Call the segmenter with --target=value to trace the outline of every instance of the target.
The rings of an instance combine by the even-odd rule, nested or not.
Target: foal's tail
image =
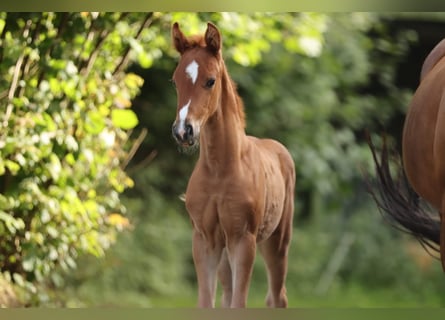
[[[390,173],[386,140],[384,139],[381,153],[380,162],[378,158],[375,147],[368,135],[368,144],[372,153],[376,170],[376,185],[369,184],[369,190],[384,218],[388,220],[391,225],[397,229],[412,235],[417,238],[422,245],[428,252],[433,251],[440,252],[440,221],[431,216],[421,204],[422,200],[414,191],[409,184],[401,167],[399,167],[399,172],[396,181],[393,178]]]

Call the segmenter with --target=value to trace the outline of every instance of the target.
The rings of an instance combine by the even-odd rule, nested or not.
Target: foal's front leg
[[[218,245],[211,247],[202,234],[195,230],[193,232],[193,257],[198,283],[198,307],[207,308],[215,307],[216,279],[217,269],[221,255],[222,250],[221,246]]]
[[[227,308],[231,306],[232,297],[233,293],[232,273],[230,263],[228,258],[227,249],[223,250],[218,270],[218,277],[222,287],[222,294],[221,305],[223,308]]]
[[[232,268],[233,286],[231,305],[232,308],[242,308],[246,307],[249,288],[256,251],[256,239],[254,235],[248,232],[241,236],[234,238],[228,240],[228,257]]]

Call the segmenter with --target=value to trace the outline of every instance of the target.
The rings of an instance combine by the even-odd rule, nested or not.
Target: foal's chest
[[[187,190],[186,203],[186,207],[195,228],[202,233],[213,233],[217,229],[221,229],[222,233],[226,233],[227,225],[231,225],[232,230],[242,229],[249,222],[251,214],[253,210],[247,191],[242,188],[243,183],[239,179],[231,178],[227,176],[220,179],[202,179],[198,171],[198,174],[194,173],[191,178]]]
[[[274,169],[270,169],[260,175],[254,175],[248,168],[241,177],[238,175],[221,177],[221,179],[202,179],[195,171],[189,182],[186,199],[186,207],[195,229],[207,237],[213,237],[214,233],[228,236],[231,232],[234,236],[243,234],[248,231],[256,235],[258,242],[270,236],[277,225],[281,215],[283,191],[282,185],[273,187],[269,180],[278,178],[270,176],[275,174]]]

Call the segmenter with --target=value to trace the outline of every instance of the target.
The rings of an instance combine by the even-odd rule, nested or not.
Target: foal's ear
[[[174,46],[178,52],[182,55],[189,46],[189,43],[187,39],[182,32],[179,27],[179,23],[175,22],[172,27],[172,38]]]
[[[221,36],[216,26],[209,22],[208,21],[207,28],[205,35],[205,41],[208,49],[215,55],[219,53],[221,49]]]

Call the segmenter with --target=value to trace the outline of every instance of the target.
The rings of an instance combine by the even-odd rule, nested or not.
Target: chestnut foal
[[[176,22],[172,28],[173,44],[181,56],[173,77],[177,89],[178,107],[172,132],[178,144],[185,148],[200,144],[199,158],[187,186],[185,204],[193,225],[193,257],[199,286],[198,307],[214,307],[216,286],[218,277],[223,288],[222,307],[245,307],[257,246],[267,265],[269,287],[266,300],[268,306],[287,307],[285,283],[289,245],[291,239],[294,202],[295,169],[292,157],[283,145],[273,140],[246,136],[243,104],[227,71],[221,52],[221,35],[215,26],[209,22],[204,36],[185,37]]]

